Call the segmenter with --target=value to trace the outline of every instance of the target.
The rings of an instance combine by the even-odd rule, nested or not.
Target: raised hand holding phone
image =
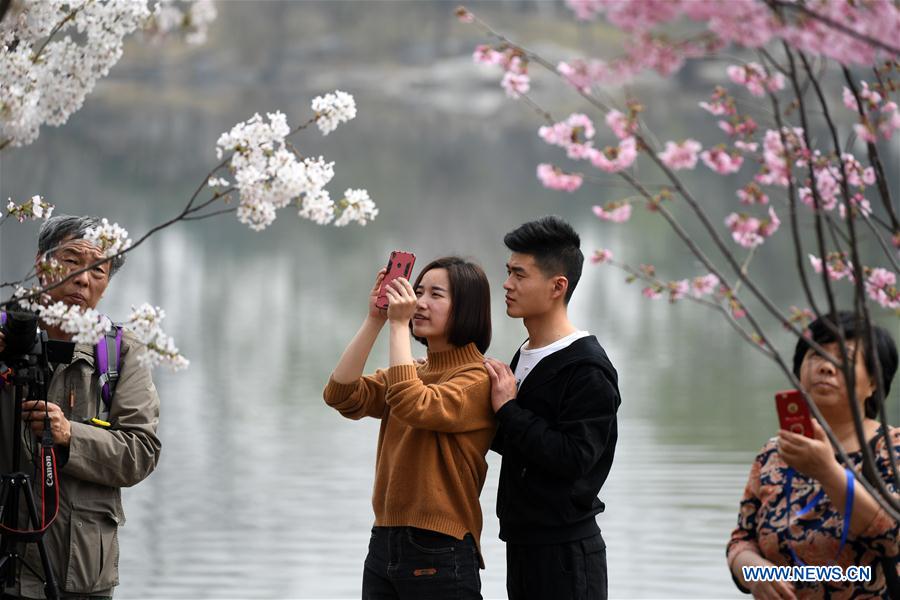
[[[411,283],[405,277],[399,277],[388,284],[386,291],[389,305],[387,311],[388,320],[393,324],[396,323],[408,328],[410,320],[412,319],[415,312],[418,299]]]
[[[810,411],[805,399],[798,390],[789,390],[776,393],[775,398],[780,428],[815,440],[815,438]]]
[[[415,256],[413,253],[401,251],[393,251],[389,258],[386,268],[384,269],[385,273],[381,281],[379,289],[374,305],[376,308],[386,310],[388,306],[388,300],[386,292],[387,286],[398,277],[403,277],[409,280],[415,261]]]
[[[379,321],[384,322],[387,318],[386,310],[377,307],[376,304],[378,298],[381,291],[381,285],[387,269],[383,268],[378,271],[374,284],[369,294],[368,311],[369,318]]]

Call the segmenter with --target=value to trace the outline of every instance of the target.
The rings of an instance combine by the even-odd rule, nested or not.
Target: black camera
[[[34,312],[22,310],[6,311],[0,331],[4,334],[5,351],[0,354],[0,360],[9,363],[29,363],[34,362],[28,358],[37,358],[39,363],[46,367],[50,363],[67,363],[71,362],[74,347],[74,343],[54,340],[48,340],[46,332],[38,330],[38,316]]]
[[[42,538],[47,525],[38,517],[32,481],[41,481],[41,511],[43,515],[53,514],[52,522],[58,509],[59,497],[56,473],[56,459],[54,453],[49,414],[45,411],[43,436],[41,440],[40,465],[47,465],[49,475],[45,477],[36,473],[34,477],[20,470],[21,462],[22,403],[25,399],[46,400],[46,393],[52,373],[52,363],[71,363],[75,344],[71,342],[50,340],[46,331],[39,330],[37,313],[21,310],[14,310],[0,314],[0,330],[4,337],[4,350],[0,355],[0,368],[4,381],[15,389],[11,423],[0,423],[11,430],[11,465],[15,472],[0,474],[0,539],[0,589],[16,586],[17,572],[24,564],[18,548],[19,543],[37,543],[45,579],[44,593],[48,599],[58,600],[59,594],[49,557]],[[19,506],[25,509],[28,526],[24,530],[19,527]],[[50,498],[46,505],[44,498]]]

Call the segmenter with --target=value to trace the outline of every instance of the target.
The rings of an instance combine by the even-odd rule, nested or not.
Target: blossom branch
[[[39,60],[43,52],[54,37],[67,23],[73,20],[78,13],[85,7],[96,0],[89,0],[84,5],[76,7],[53,28],[41,46],[31,59],[32,64],[36,64]]]
[[[720,313],[725,319],[746,342],[769,358],[773,357],[773,350],[764,346],[748,332],[744,330],[730,312],[721,304],[702,297],[697,297],[693,295],[685,295],[684,298]],[[607,259],[602,262],[619,268],[629,274],[632,278],[640,280],[660,288],[667,288],[667,283],[648,275],[643,271],[626,264],[611,259]]]
[[[788,188],[788,202],[791,233],[797,269],[807,301],[812,308],[817,318],[821,318],[822,314],[815,299],[804,267],[806,258],[802,248],[802,238],[800,234],[797,212],[797,196],[793,177],[787,176]],[[771,91],[768,95],[772,104],[777,128],[782,146],[786,152],[789,147],[785,132],[785,127],[782,117],[779,103],[776,95]],[[787,154],[784,158],[786,168],[791,169]]]
[[[783,47],[789,62],[789,78],[793,86],[801,120],[802,133],[807,149],[812,148],[809,136],[809,126],[803,94],[800,89],[794,56],[790,48],[783,41]],[[825,238],[822,223],[822,200],[820,196],[813,162],[810,156],[807,161],[811,183],[810,188],[813,200],[814,218],[817,244],[821,256],[826,258]],[[822,277],[830,314],[837,314],[836,303],[827,267],[822,270]],[[785,161],[792,161],[791,157],[786,154]],[[786,166],[790,172],[790,162]]]
[[[782,0],[765,0],[770,6],[777,13],[776,7],[800,12],[814,20],[821,22],[831,28],[872,46],[888,52],[892,54],[900,54],[900,48],[889,44],[848,27],[841,23],[814,11],[805,6],[802,2],[798,2]]]
[[[869,160],[874,167],[879,191],[882,202],[890,218],[891,224],[891,230],[894,235],[900,234],[900,221],[897,216],[894,207],[881,160],[876,145],[871,141],[867,140],[866,143]],[[867,120],[860,95],[856,86],[853,81],[847,68],[843,67],[842,71],[846,82],[856,102],[858,112],[862,121],[866,122]]]
[[[727,279],[699,247],[694,240],[682,227],[670,212],[663,206],[654,200],[647,190],[633,177],[624,170],[618,174],[637,190],[666,220],[676,234],[702,263],[709,272],[716,276],[719,280],[732,295],[731,299],[735,302],[736,306],[743,312],[751,325],[760,337],[759,341],[753,340],[753,344],[771,353],[770,358],[776,358],[777,351],[774,345],[769,341],[749,310],[737,296]],[[734,318],[729,315],[729,319]],[[746,275],[742,276],[746,279]]]
[[[850,208],[850,196],[848,187],[848,179],[845,161],[840,158],[841,148],[836,128],[830,114],[827,102],[818,82],[812,75],[807,58],[802,51],[798,51],[798,55],[812,81],[814,89],[821,105],[836,153],[838,154],[841,171],[841,180],[840,184],[843,202],[847,212],[847,225],[850,236],[850,251],[855,274],[854,281],[857,315],[864,325],[870,341],[870,348],[874,349],[874,333],[871,327],[871,320],[865,300],[864,279],[858,241],[856,234],[853,214]],[[863,421],[863,417],[856,394],[854,361],[850,360],[842,330],[839,342],[842,362],[841,366],[847,386],[850,406],[858,441],[863,452],[863,462],[874,472],[875,467],[874,456],[867,442]],[[874,483],[883,499],[893,499],[892,493],[881,479],[876,477]],[[877,381],[881,381],[880,374],[881,368],[877,353],[873,356],[876,367]],[[893,471],[897,484],[900,485],[896,464],[894,464]],[[827,269],[823,269],[823,278],[828,281]],[[803,104],[801,98],[801,116],[803,113]],[[895,506],[900,509],[900,501]]]

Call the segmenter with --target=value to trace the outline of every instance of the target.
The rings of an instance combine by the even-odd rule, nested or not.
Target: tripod
[[[55,514],[47,521],[46,504],[41,508],[45,511],[43,527],[38,517],[31,476],[23,472],[15,472],[8,474],[0,475],[0,521],[3,525],[0,535],[0,591],[5,586],[15,589],[18,562],[40,579],[40,575],[19,554],[19,543],[35,543],[38,549],[44,574],[44,591],[48,600],[59,600],[58,588],[43,538],[43,534],[55,518]],[[12,380],[15,388],[14,409],[11,440],[12,444],[13,469],[20,469],[22,437],[22,404],[27,386],[34,399],[46,399],[46,381],[44,368],[23,362],[21,367],[13,371]],[[42,467],[44,471],[44,489],[52,491],[56,498],[54,513],[58,505],[58,485],[55,462],[52,452],[53,441],[49,426],[49,419],[45,419],[44,433],[41,445]],[[26,530],[19,530],[20,499],[24,499],[27,515]]]

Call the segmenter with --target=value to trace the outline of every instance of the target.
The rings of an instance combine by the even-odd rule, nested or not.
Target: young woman
[[[373,502],[375,521],[364,568],[362,598],[481,598],[479,569],[483,564],[479,548],[482,519],[479,497],[487,472],[485,457],[496,429],[490,398],[490,381],[483,362],[491,337],[489,284],[481,267],[456,257],[444,257],[427,264],[413,284],[401,278],[389,283],[387,311],[374,306],[386,270],[379,271],[369,297],[369,309],[365,321],[342,355],[324,391],[324,401],[348,418],[374,417],[382,420],[377,446]],[[389,368],[364,377],[361,371],[384,323],[389,322]],[[428,347],[426,363],[417,366],[411,352],[410,328],[414,337]]]

